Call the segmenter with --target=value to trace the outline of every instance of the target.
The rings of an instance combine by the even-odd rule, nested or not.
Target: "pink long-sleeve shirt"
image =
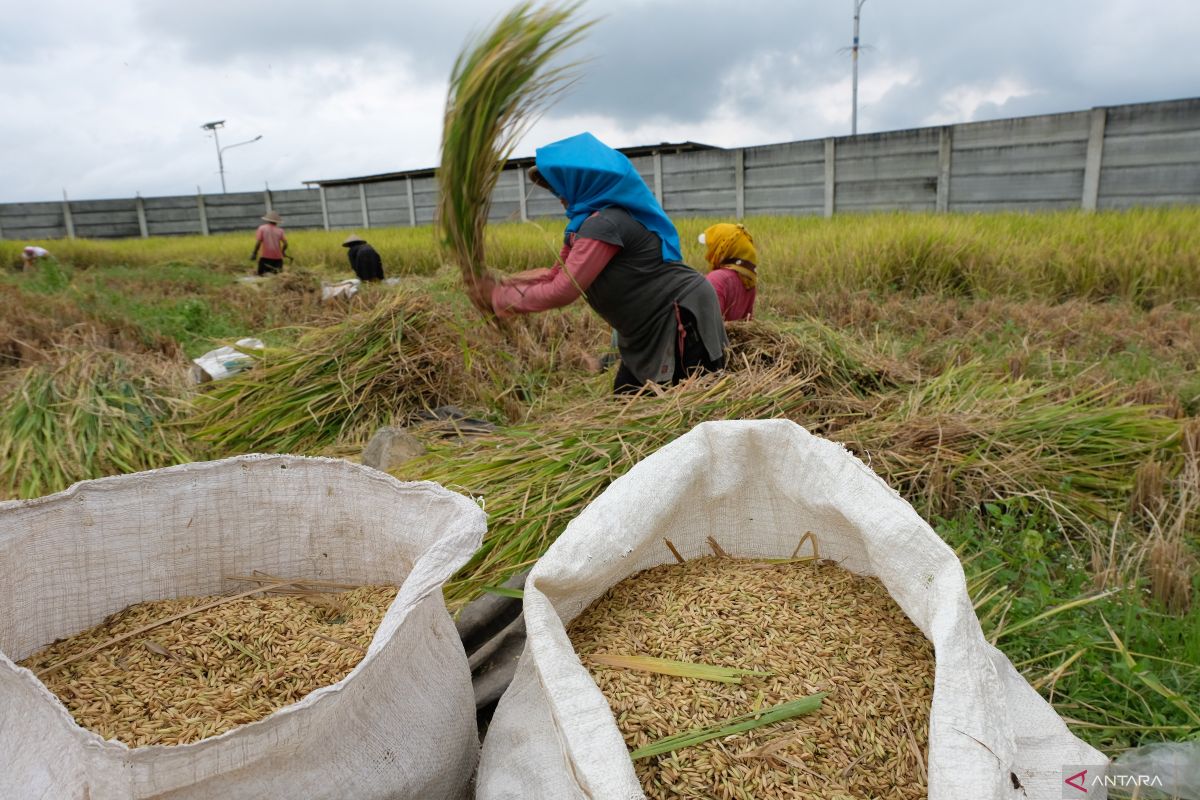
[[[578,238],[572,233],[569,243],[565,244],[560,254],[561,263],[550,269],[540,270],[512,278],[494,287],[491,298],[493,307],[498,317],[505,318],[516,314],[543,311],[568,305],[584,293],[621,248],[615,245],[588,238]]]
[[[727,322],[751,319],[756,295],[756,288],[746,289],[739,276],[734,270],[717,268],[706,274],[706,278],[717,293],[723,319]]]

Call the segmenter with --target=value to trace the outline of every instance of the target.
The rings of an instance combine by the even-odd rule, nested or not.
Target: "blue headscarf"
[[[626,156],[602,143],[591,134],[586,132],[536,149],[536,162],[538,171],[557,195],[567,201],[566,215],[570,221],[566,229],[567,233],[575,232],[592,213],[613,206],[623,209],[661,239],[663,261],[681,261],[679,237],[675,227],[639,174]]]

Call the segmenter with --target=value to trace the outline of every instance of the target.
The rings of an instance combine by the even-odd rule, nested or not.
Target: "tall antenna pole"
[[[866,0],[854,0],[855,5],[853,23],[852,64],[852,135],[857,135],[858,78],[858,64],[860,45],[860,17],[861,9]]]

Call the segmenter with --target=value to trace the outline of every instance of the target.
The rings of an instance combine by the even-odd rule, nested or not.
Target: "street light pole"
[[[219,143],[218,129],[224,126],[224,120],[214,121],[201,125],[202,129],[210,131],[213,135],[218,157],[219,172],[221,181],[222,193],[226,193],[226,187],[223,160],[223,152],[234,147],[245,145],[255,142],[263,138],[261,134],[251,139],[222,147]]]
[[[866,0],[854,0],[855,5],[853,23],[852,64],[852,135],[856,135],[857,131],[858,80],[858,62],[860,46],[860,15],[861,9]]]
[[[223,195],[226,191],[222,155],[222,150],[219,143],[218,129],[224,126],[225,120],[219,120],[206,123],[202,125],[202,129],[210,131],[213,135],[218,157],[219,171]]]

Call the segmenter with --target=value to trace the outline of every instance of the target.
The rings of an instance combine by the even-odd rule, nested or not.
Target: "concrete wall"
[[[1114,209],[1142,206],[1200,203],[1200,98],[1100,108],[1084,111],[751,147],[639,156],[632,162],[671,216],[823,215],[878,211],[986,212],[1003,210]],[[289,229],[365,230],[373,227],[423,225],[433,222],[437,197],[436,179],[426,175],[368,183],[295,190],[214,195],[8,204],[0,205],[0,237],[9,239],[96,238],[251,231],[268,209],[279,211]],[[562,207],[548,192],[530,185],[515,168],[503,173],[493,194],[491,222],[561,217]]]

